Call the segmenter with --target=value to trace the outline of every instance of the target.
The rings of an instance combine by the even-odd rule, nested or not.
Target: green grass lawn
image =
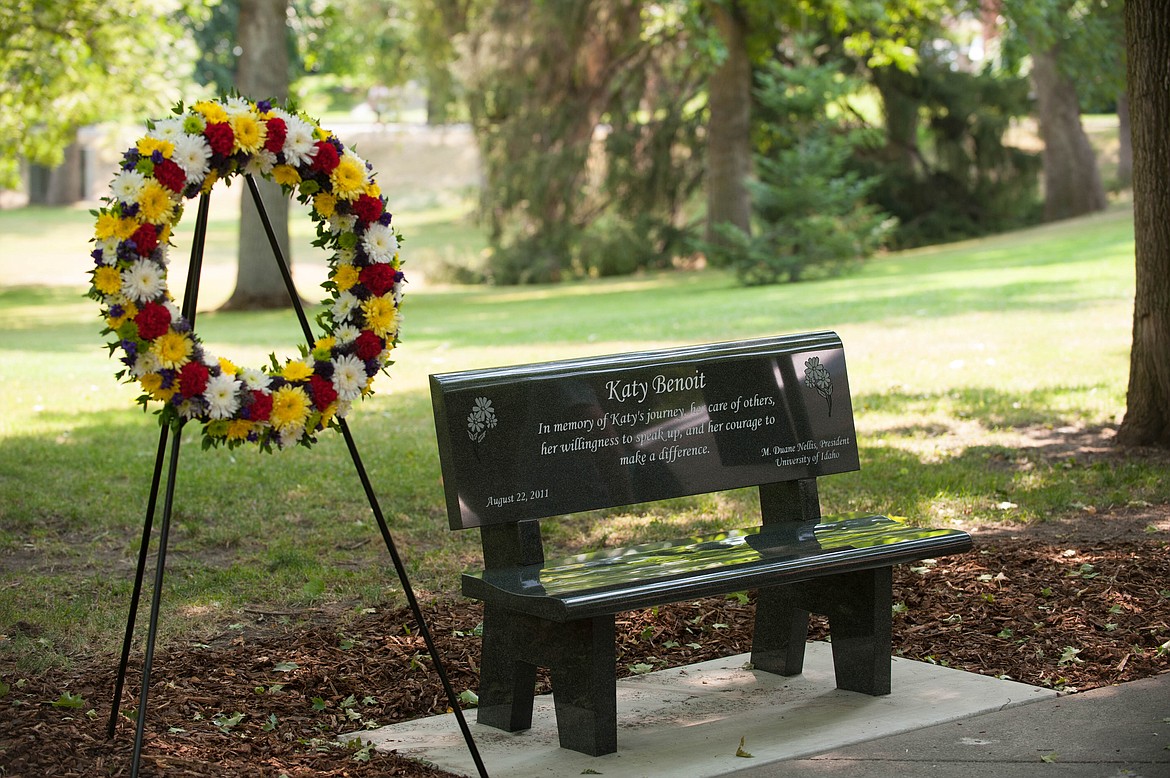
[[[1170,487],[1156,468],[1137,457],[1109,469],[1043,457],[1020,442],[1062,430],[1115,424],[1124,412],[1134,284],[1132,215],[1120,206],[1106,214],[979,241],[903,253],[871,261],[856,275],[816,283],[744,289],[722,271],[662,274],[563,285],[513,288],[441,288],[418,284],[408,292],[398,361],[350,416],[350,425],[417,588],[427,596],[457,596],[459,571],[479,557],[476,533],[452,533],[446,528],[426,379],[431,372],[821,329],[837,330],[845,342],[862,454],[862,472],[828,478],[821,495],[828,510],[878,510],[936,523],[1045,520],[1082,510],[1170,499]],[[137,409],[135,388],[114,381],[117,363],[106,356],[96,304],[83,298],[91,218],[83,209],[0,211],[0,426],[0,636],[0,649],[27,669],[65,661],[82,651],[114,652],[121,639],[159,432],[154,417]],[[278,610],[328,606],[340,613],[401,602],[400,589],[340,437],[327,434],[317,448],[265,455],[248,448],[202,451],[194,428],[185,432],[164,593],[163,638],[190,637],[236,621],[245,604]],[[230,293],[234,228],[229,207],[213,215],[198,331],[213,351],[246,365],[294,352],[299,330],[292,313],[221,313],[210,309]],[[756,507],[749,491],[602,512],[559,524],[547,539],[561,549],[674,535],[684,526],[721,527],[751,525]],[[405,235],[408,278],[443,256],[481,250],[483,241],[454,207],[396,214]],[[308,219],[294,219],[294,255],[304,295],[324,276],[323,259],[311,255]]]

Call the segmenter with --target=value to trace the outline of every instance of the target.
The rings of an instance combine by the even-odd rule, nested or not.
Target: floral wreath
[[[373,377],[391,364],[389,357],[398,340],[403,277],[398,251],[400,238],[369,165],[305,115],[264,102],[234,97],[174,108],[176,116],[148,123],[148,133],[128,150],[96,217],[90,296],[101,304],[111,354],[121,349],[119,379],[140,384],[144,392],[137,400],[145,409],[151,401],[161,401],[160,425],[176,425],[192,419],[203,423],[204,447],[255,442],[264,450],[315,443],[315,432],[338,425],[356,398],[370,394]],[[282,364],[271,354],[271,366],[242,369],[209,353],[174,303],[167,285],[167,252],[173,228],[179,222],[185,200],[210,191],[216,181],[247,172],[272,180],[311,208],[320,246],[331,252],[323,312],[316,318],[325,335]]]

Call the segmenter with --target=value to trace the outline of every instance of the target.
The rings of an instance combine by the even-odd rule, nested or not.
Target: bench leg
[[[512,732],[531,728],[537,666],[550,667],[560,747],[595,756],[617,751],[615,649],[615,619],[612,615],[561,623],[552,622],[485,604],[477,723]]]
[[[477,723],[512,732],[531,728],[537,665],[519,660],[525,654],[518,640],[524,640],[523,630],[519,629],[514,615],[490,605],[485,605],[482,641],[481,671]]]
[[[795,586],[759,590],[757,598],[751,657],[753,668],[784,676],[798,675],[802,672],[809,624],[809,612],[798,606]]]
[[[617,752],[616,680],[615,671],[615,619],[611,615],[571,622],[562,626],[563,643],[560,659],[552,668],[552,684],[560,747],[596,756]]]
[[[885,567],[841,575],[828,580],[836,581],[837,593],[833,610],[828,613],[837,688],[878,696],[891,693],[892,591],[892,568]]]
[[[892,596],[892,567],[834,575],[824,578],[759,591],[751,660],[755,669],[787,676],[802,673],[809,612],[828,615],[837,688],[877,696],[890,694],[891,688]]]

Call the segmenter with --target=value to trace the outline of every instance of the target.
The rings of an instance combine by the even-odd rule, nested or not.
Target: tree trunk
[[[706,240],[711,243],[721,243],[715,228],[721,223],[728,223],[750,234],[751,218],[751,201],[746,181],[751,169],[751,129],[752,71],[746,45],[746,23],[736,4],[712,2],[708,4],[727,51],[727,58],[712,75],[709,82],[710,115],[707,146],[707,207]]]
[[[1095,155],[1081,124],[1079,103],[1075,84],[1059,71],[1057,50],[1033,51],[1032,79],[1036,90],[1040,132],[1044,145],[1043,159],[1045,191],[1045,219],[1050,221],[1074,217],[1102,210],[1106,207],[1106,199]]]
[[[236,86],[241,95],[257,101],[266,99],[287,100],[289,85],[289,69],[287,43],[287,0],[241,0],[240,5],[237,43],[241,50],[237,65]],[[291,302],[274,258],[274,254],[250,192],[245,187],[241,194],[241,211],[238,253],[238,271],[236,287],[224,308],[237,310],[288,307]],[[265,210],[272,225],[283,256],[291,263],[288,226],[289,202],[276,183],[263,179],[257,179]]]
[[[1119,123],[1119,141],[1118,164],[1116,176],[1116,185],[1118,190],[1130,189],[1132,185],[1133,173],[1133,157],[1131,124],[1128,94],[1123,93],[1118,97],[1117,108]]]
[[[892,65],[872,69],[873,83],[881,98],[886,130],[886,144],[882,152],[884,159],[908,173],[922,173],[921,159],[918,142],[920,99],[915,93],[917,76]]]
[[[63,151],[64,158],[61,164],[52,168],[36,164],[30,165],[29,203],[37,205],[58,206],[71,205],[83,198],[83,157],[81,145],[74,139]]]
[[[1155,445],[1170,448],[1170,221],[1165,217],[1170,211],[1170,140],[1165,131],[1170,125],[1170,4],[1162,0],[1128,0],[1124,5],[1127,51],[1127,76],[1134,159],[1133,189],[1136,255],[1136,292],[1127,409],[1116,440],[1123,445]]]

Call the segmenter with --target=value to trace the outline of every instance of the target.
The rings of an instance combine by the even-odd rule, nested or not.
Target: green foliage
[[[682,210],[699,177],[699,162],[692,152],[700,115],[688,104],[703,76],[686,47],[686,27],[680,19],[642,16],[640,3],[622,2],[607,8],[580,0],[559,3],[525,2],[488,3],[468,29],[460,72],[485,171],[481,213],[492,247],[486,275],[495,283],[546,282],[570,276],[602,276],[657,264],[679,241]]]
[[[774,61],[758,78],[759,124],[755,161],[757,180],[751,183],[756,229],[750,236],[727,224],[719,226],[725,244],[708,248],[709,256],[717,265],[731,267],[743,284],[753,285],[798,281],[806,277],[838,274],[878,248],[888,219],[864,200],[875,182],[847,169],[847,162],[864,137],[830,111],[857,87],[856,83],[839,77],[837,63],[786,66]]]
[[[0,91],[0,187],[17,187],[19,158],[47,166],[59,165],[78,128],[91,123],[144,112],[160,114],[179,97],[177,89],[188,73],[190,55],[165,13],[178,3],[141,0],[72,0],[68,2],[46,2],[35,0],[7,0],[0,5],[0,83],[6,85]]]
[[[1075,84],[1083,111],[1111,109],[1119,95],[1125,90],[1125,46],[1121,0],[1003,0],[1001,10],[1005,18],[1003,52],[1006,68],[1020,70],[1032,52],[1054,52],[1060,71]]]
[[[878,180],[869,200],[896,218],[898,223],[889,244],[899,248],[951,241],[1019,227],[1037,222],[1040,216],[1039,185],[1040,156],[1009,145],[1005,137],[1015,121],[1030,111],[1027,80],[988,69],[975,74],[952,68],[947,57],[932,51],[921,56],[915,77],[879,72],[876,76],[886,108],[888,125],[900,107],[914,116],[905,136],[890,134],[884,147],[860,148],[850,168]]]

